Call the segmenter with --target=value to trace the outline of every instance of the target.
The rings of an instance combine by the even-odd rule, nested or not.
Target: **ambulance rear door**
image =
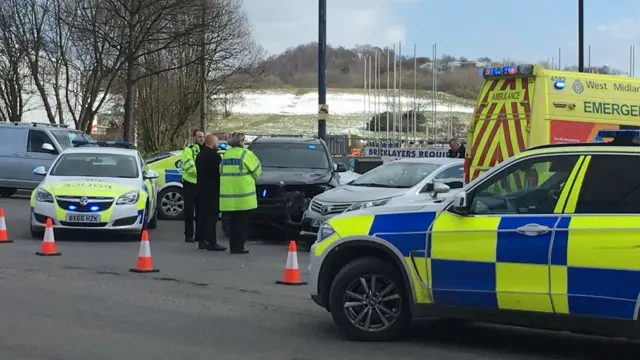
[[[481,69],[485,83],[478,97],[472,123],[468,128],[467,151],[465,162],[465,181],[469,182],[487,170],[506,159],[524,150],[526,146],[531,114],[531,108],[535,81],[533,65],[521,65],[499,68]]]

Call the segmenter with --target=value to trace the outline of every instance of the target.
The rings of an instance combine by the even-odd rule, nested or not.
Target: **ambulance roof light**
[[[491,77],[517,76],[529,76],[533,74],[533,65],[520,65],[516,66],[508,66],[479,69],[479,76],[486,78]]]
[[[73,140],[72,143],[74,147],[87,146],[111,147],[114,147],[130,149],[134,149],[135,145],[133,143],[124,141],[99,141],[77,140]]]

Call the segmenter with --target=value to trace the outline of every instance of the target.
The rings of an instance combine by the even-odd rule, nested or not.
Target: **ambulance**
[[[468,129],[468,134],[465,161],[465,182],[471,181],[487,170],[506,159],[528,148],[540,145],[559,143],[593,143],[600,130],[623,130],[640,129],[640,79],[609,75],[549,70],[537,65],[519,65],[496,68],[487,68],[479,71],[486,81],[478,96],[472,121]]]

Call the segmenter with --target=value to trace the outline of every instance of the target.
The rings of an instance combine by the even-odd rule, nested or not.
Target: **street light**
[[[318,102],[319,108],[318,115],[318,138],[325,140],[326,136],[326,117],[323,117],[320,110],[321,106],[326,105],[326,8],[327,0],[319,0],[319,17],[318,40]]]
[[[578,72],[584,72],[584,0],[578,0]]]

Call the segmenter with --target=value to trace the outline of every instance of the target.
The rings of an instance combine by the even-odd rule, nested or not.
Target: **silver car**
[[[344,212],[370,207],[399,203],[427,202],[438,200],[438,194],[450,195],[449,189],[461,189],[464,184],[464,159],[446,158],[413,158],[396,160],[377,167],[344,185],[338,188],[330,190],[314,197],[304,215],[301,236],[315,239],[318,229],[323,222],[334,216]]]

